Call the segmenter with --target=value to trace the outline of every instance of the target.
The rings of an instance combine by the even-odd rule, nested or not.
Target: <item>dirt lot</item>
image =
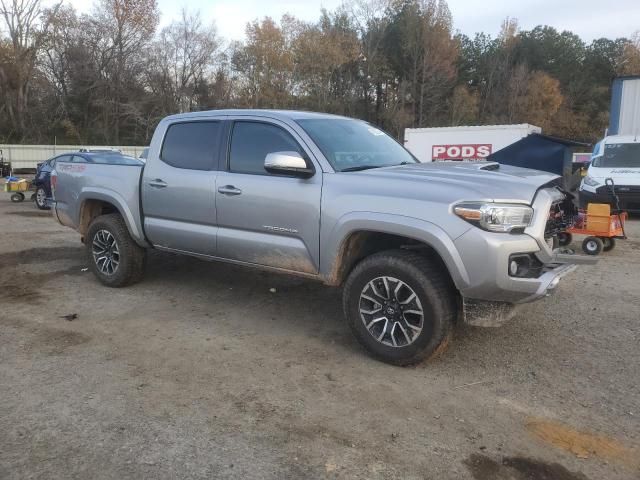
[[[564,280],[555,296],[527,306],[514,321],[500,329],[461,328],[444,358],[413,368],[396,368],[370,360],[354,341],[343,323],[339,291],[304,280],[158,253],[151,255],[144,283],[118,290],[104,288],[87,272],[79,235],[56,224],[47,212],[38,212],[31,203],[11,204],[4,193],[0,198],[0,478],[76,478],[80,479],[167,478],[333,478],[610,480],[640,478],[640,220],[629,224],[631,240],[622,242],[595,267],[583,267]]]

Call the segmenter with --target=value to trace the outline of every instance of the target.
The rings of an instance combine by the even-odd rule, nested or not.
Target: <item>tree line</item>
[[[640,74],[640,33],[630,38],[583,40],[576,34],[546,26],[520,31],[515,19],[506,19],[496,38],[481,32],[471,36],[454,31],[450,12],[445,0],[349,0],[334,11],[322,10],[316,22],[303,21],[287,13],[279,21],[266,17],[247,24],[244,41],[227,41],[196,12],[184,10],[181,18],[160,29],[157,0],[97,0],[89,14],[80,14],[66,3],[44,5],[42,0],[0,0],[0,143],[53,143],[123,145],[146,145],[160,119],[169,114],[195,110],[227,108],[273,108],[315,110],[361,118],[380,126],[400,139],[406,127],[517,123],[532,123],[543,128],[544,133],[592,142],[602,136],[607,125],[611,82],[617,75]]]

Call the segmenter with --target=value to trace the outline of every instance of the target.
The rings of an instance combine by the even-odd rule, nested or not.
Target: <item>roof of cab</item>
[[[349,118],[341,116],[325,113],[303,111],[291,110],[246,109],[224,109],[220,110],[212,110],[181,113],[165,117],[164,121],[180,120],[195,118],[221,116],[249,116],[271,118],[283,120],[318,119],[325,118],[344,119]]]

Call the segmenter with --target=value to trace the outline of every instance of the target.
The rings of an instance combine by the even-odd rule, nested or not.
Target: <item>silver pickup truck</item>
[[[558,186],[558,177],[542,172],[488,163],[419,164],[402,146],[380,130],[362,121],[324,114],[287,111],[229,110],[191,113],[165,117],[156,128],[145,164],[93,163],[77,159],[57,162],[53,176],[55,218],[81,234],[94,275],[105,285],[118,288],[142,279],[147,249],[152,248],[305,276],[332,285],[342,285],[344,314],[355,336],[372,355],[391,364],[408,365],[443,352],[457,322],[494,326],[511,317],[516,306],[549,294],[581,258],[558,253],[556,237],[572,216],[573,203]]]

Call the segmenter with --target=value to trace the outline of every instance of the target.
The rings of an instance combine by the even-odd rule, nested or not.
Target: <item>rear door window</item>
[[[162,147],[160,158],[163,162],[177,168],[196,170],[213,170],[217,169],[218,158],[222,125],[220,121],[200,121],[192,122],[177,123],[170,125],[166,133]]]

